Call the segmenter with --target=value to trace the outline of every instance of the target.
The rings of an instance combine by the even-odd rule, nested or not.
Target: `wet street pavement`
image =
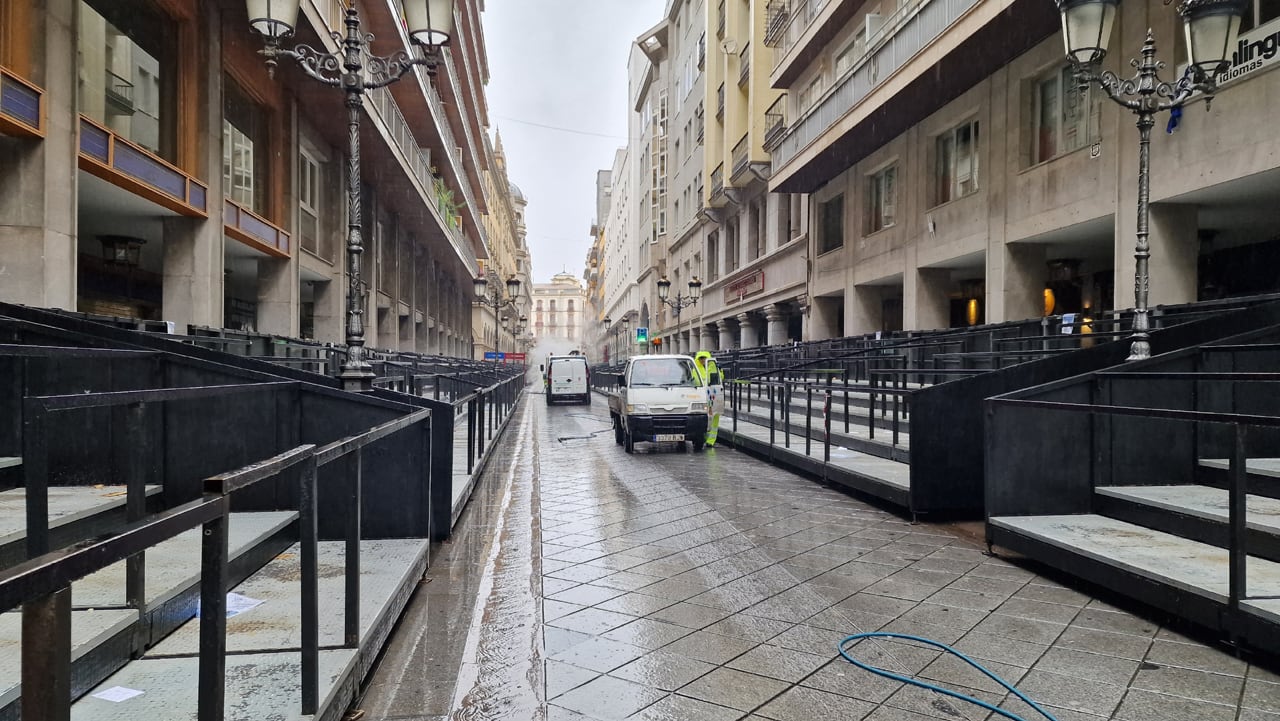
[[[984,555],[981,546],[948,526],[919,524],[726,448],[700,453],[641,444],[633,457],[614,444],[605,405],[545,407],[541,395],[530,395],[449,543],[441,548],[359,705],[367,721],[465,719],[728,721],[740,719],[909,721],[1002,718],[992,712],[872,675],[839,658],[836,645],[848,634],[879,630],[923,636],[953,645],[1022,689],[1061,721],[1280,721],[1280,677],[1007,561]],[[953,688],[1031,719],[1040,717],[961,661],[903,641],[865,641],[852,654],[868,663]]]

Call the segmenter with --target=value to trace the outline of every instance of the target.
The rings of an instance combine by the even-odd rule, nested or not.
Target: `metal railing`
[[[717,107],[716,116],[718,120],[723,120],[725,109],[725,85],[722,83],[717,90]]]
[[[722,162],[712,171],[710,183],[711,195],[711,200],[715,200],[724,194],[724,166]]]
[[[750,43],[746,43],[739,55],[739,63],[740,67],[739,74],[738,83],[740,87],[746,85],[750,77],[751,66]]]
[[[727,21],[726,14],[726,0],[720,0],[717,10],[717,26],[716,30],[717,38],[724,39]]]
[[[780,44],[782,50],[775,55],[775,67],[780,64],[791,52],[830,0],[793,0],[784,27],[779,31],[779,39],[775,44]]]
[[[744,134],[742,138],[737,142],[732,150],[732,178],[738,178],[740,174],[746,170],[750,160],[749,147],[749,134]]]
[[[133,94],[134,86],[129,80],[114,73],[109,69],[105,69],[105,82],[106,100],[114,104],[121,110],[127,114],[132,115],[135,110]]]
[[[766,150],[771,150],[785,135],[787,130],[786,119],[786,95],[782,95],[766,110],[764,135],[762,144]]]
[[[776,47],[780,42],[790,20],[789,0],[768,0],[766,7],[766,22],[763,43],[768,47]]]

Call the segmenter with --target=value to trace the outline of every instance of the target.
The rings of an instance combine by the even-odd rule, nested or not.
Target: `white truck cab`
[[[619,392],[610,397],[610,412],[616,440],[630,454],[636,442],[691,442],[695,450],[701,450],[705,444],[708,424],[707,389],[691,357],[684,355],[646,355],[629,358],[622,375]]]

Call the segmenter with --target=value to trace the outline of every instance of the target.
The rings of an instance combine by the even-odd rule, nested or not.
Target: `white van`
[[[585,405],[591,405],[590,374],[585,355],[570,355],[568,356],[549,356],[545,367],[546,401],[549,405],[558,400],[571,399]]]

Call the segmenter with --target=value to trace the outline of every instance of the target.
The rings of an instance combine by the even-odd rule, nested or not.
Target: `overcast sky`
[[[487,0],[483,17],[491,75],[488,94],[492,126],[498,128],[507,154],[509,175],[530,200],[526,216],[535,282],[544,282],[564,269],[580,278],[591,240],[588,232],[595,217],[595,172],[611,167],[616,149],[627,144],[627,60],[633,39],[661,20],[665,0]]]

